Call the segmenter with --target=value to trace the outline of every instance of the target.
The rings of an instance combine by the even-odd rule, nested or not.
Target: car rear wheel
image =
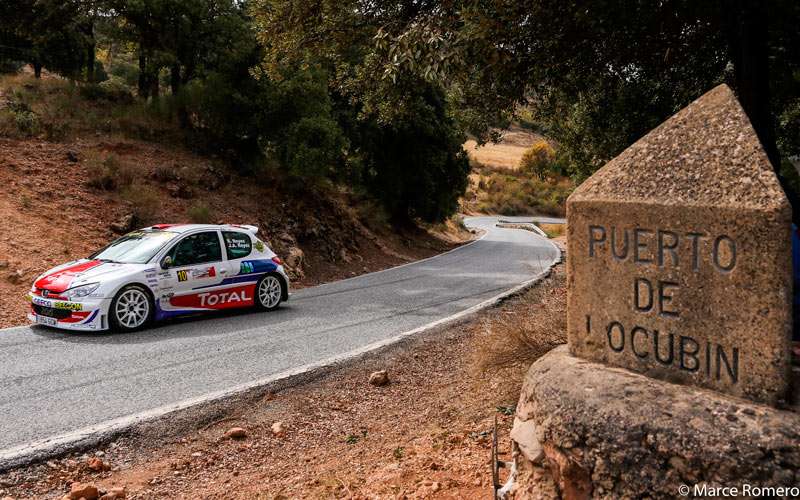
[[[280,304],[284,293],[282,280],[273,274],[268,274],[260,280],[256,288],[256,303],[259,308],[266,310],[272,310],[277,308]]]
[[[110,321],[110,325],[113,330],[125,332],[139,329],[149,323],[153,315],[153,304],[149,294],[144,288],[138,285],[129,285],[120,290],[113,300],[109,311]]]

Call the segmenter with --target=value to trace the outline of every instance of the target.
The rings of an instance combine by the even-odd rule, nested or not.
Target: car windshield
[[[149,230],[145,231],[136,231],[128,234],[116,240],[101,250],[89,257],[92,259],[123,263],[147,263],[159,250],[176,237],[179,233],[157,230]]]

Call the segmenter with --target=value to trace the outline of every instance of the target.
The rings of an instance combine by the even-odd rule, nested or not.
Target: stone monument
[[[635,143],[584,182],[568,199],[568,334],[570,350],[576,356],[622,367],[656,378],[705,387],[773,405],[786,396],[790,355],[792,291],[791,260],[791,208],[768,159],[744,111],[729,88],[721,84]]]
[[[740,486],[789,487],[800,484],[800,414],[790,400],[790,344],[792,308],[791,208],[749,120],[729,87],[721,84],[643,137],[589,178],[570,197],[567,202],[568,346],[555,349],[534,363],[526,375],[511,436],[515,444],[516,498],[525,498],[535,490],[536,463],[545,463],[561,495],[567,498],[707,496],[710,487]]]

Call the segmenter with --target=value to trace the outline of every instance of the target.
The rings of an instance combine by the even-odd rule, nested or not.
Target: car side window
[[[211,262],[221,261],[222,257],[218,234],[214,231],[193,234],[184,238],[172,248],[169,254],[173,262],[172,267],[181,267]]]
[[[222,231],[223,237],[225,242],[227,257],[230,260],[243,258],[250,254],[252,250],[252,242],[250,236],[244,233],[231,231]]]

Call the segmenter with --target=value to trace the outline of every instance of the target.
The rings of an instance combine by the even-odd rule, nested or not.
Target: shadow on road
[[[39,325],[30,326],[33,334],[44,339],[89,344],[132,344],[156,342],[172,338],[196,337],[238,331],[243,327],[253,328],[252,320],[258,316],[264,316],[264,324],[279,324],[291,317],[292,307],[285,304],[279,308],[268,312],[251,309],[234,309],[183,316],[154,323],[142,330],[134,332],[93,331],[70,331]],[[246,325],[240,324],[246,321]]]

